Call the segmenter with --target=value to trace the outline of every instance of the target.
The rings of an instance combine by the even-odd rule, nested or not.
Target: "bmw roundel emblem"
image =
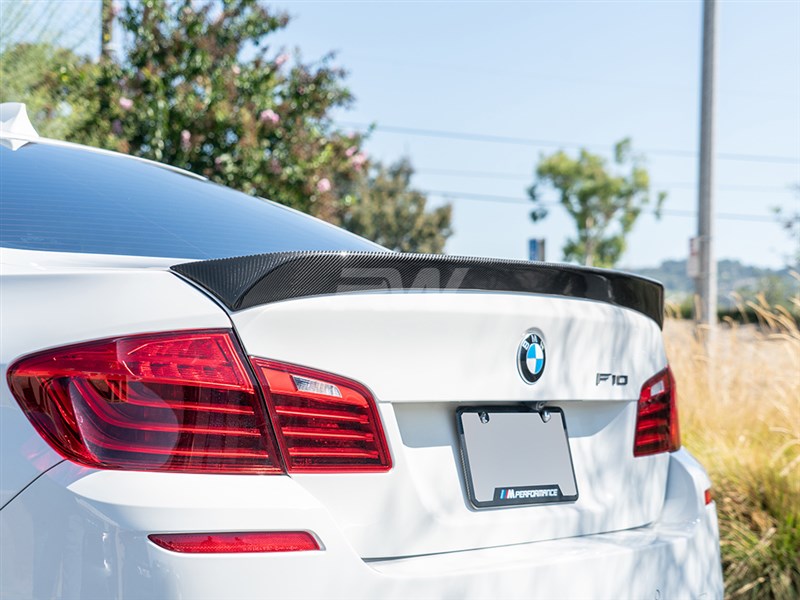
[[[532,384],[539,380],[544,371],[546,360],[546,355],[544,343],[541,337],[534,333],[530,333],[521,341],[518,351],[517,362],[518,370],[521,376],[527,383]]]

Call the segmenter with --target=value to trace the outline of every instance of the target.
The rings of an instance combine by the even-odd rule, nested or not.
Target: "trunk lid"
[[[405,556],[479,548],[598,533],[641,526],[656,519],[664,499],[668,455],[634,458],[632,450],[640,385],[667,365],[658,322],[643,312],[614,301],[613,286],[596,279],[594,289],[584,286],[582,297],[537,293],[531,288],[490,291],[492,278],[480,289],[446,288],[452,273],[439,271],[438,286],[411,287],[405,274],[400,285],[356,289],[337,289],[324,295],[295,294],[232,311],[230,316],[247,354],[336,374],[364,385],[375,398],[394,466],[387,473],[293,474],[293,478],[326,505],[359,555],[367,559]],[[575,502],[475,509],[468,496],[457,425],[457,410],[467,407],[519,407],[539,402],[563,410],[579,495]],[[546,347],[546,366],[536,384],[525,383],[518,370],[520,343],[533,331]],[[312,270],[294,280],[283,274],[280,291],[266,285],[261,271],[261,299],[326,273]],[[617,280],[631,286],[656,285],[630,278]],[[624,376],[624,386],[597,374]],[[536,456],[530,460],[547,461],[549,456]]]

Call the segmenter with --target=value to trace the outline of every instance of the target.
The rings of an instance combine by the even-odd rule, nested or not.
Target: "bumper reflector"
[[[706,490],[705,489],[704,495],[705,505],[709,505],[713,500],[713,496],[710,488]]]
[[[152,534],[148,536],[149,540],[163,548],[174,552],[207,554],[214,553],[252,553],[305,551],[320,550],[319,544],[314,536],[307,532],[242,532],[234,533],[227,532],[223,533],[188,533],[166,534]]]

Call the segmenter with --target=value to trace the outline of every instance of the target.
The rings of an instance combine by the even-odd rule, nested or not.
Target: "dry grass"
[[[800,328],[786,310],[769,308],[763,300],[753,305],[762,323],[720,329],[706,351],[689,322],[669,319],[665,327],[667,351],[678,385],[683,441],[686,447],[702,461],[711,477],[720,520],[721,541],[727,598],[800,598]]]

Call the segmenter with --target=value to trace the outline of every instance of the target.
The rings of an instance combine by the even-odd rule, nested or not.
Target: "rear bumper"
[[[207,476],[94,472],[64,462],[40,478],[0,512],[0,597],[7,598],[419,598],[719,598],[723,595],[715,504],[704,505],[703,495],[709,484],[705,473],[689,454],[682,450],[671,456],[667,496],[660,520],[646,527],[599,535],[468,551],[393,559],[364,561],[355,553],[324,507],[286,477],[259,478],[269,492],[253,500],[253,478],[232,476],[219,478],[220,485],[209,491]],[[276,554],[200,555],[177,554],[157,547],[146,539],[154,531],[311,530],[323,541],[323,551]]]

